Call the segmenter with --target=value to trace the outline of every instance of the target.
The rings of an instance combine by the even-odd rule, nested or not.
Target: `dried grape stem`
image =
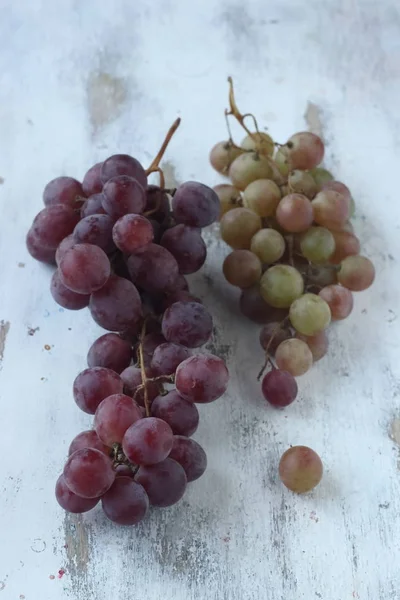
[[[287,323],[289,317],[285,317],[275,328],[272,333],[269,340],[265,350],[265,355],[266,357],[265,362],[257,377],[257,380],[260,380],[263,374],[269,363],[271,364],[272,368],[276,368],[272,361],[272,360],[269,354],[269,349],[271,345],[273,340],[280,329]]]
[[[164,141],[158,153],[146,171],[146,175],[156,172],[158,172],[160,176],[160,186],[163,190],[165,186],[165,180],[164,175],[162,169],[158,166],[166,150],[169,143],[180,124],[181,120],[180,118],[177,118],[168,131]]]
[[[139,350],[139,355],[141,374],[142,383],[144,392],[144,400],[146,415],[147,417],[151,416],[150,403],[149,404],[147,385],[147,379],[144,361],[143,345],[143,341],[146,334],[146,319],[143,324],[141,333],[140,337]]]
[[[232,77],[228,77],[229,89],[229,103],[230,107],[229,111],[226,111],[225,115],[233,115],[237,120],[250,137],[257,141],[257,139],[254,134],[249,130],[245,124],[244,119],[246,116],[250,116],[250,112],[245,115],[242,115],[239,110],[236,103],[235,98]]]

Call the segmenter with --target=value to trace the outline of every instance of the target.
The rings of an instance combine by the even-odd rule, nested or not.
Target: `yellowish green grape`
[[[311,367],[313,363],[313,354],[305,341],[296,338],[292,338],[281,342],[277,348],[275,354],[276,365],[278,368],[288,372],[295,377],[305,374]]]
[[[288,156],[288,150],[285,146],[281,146],[277,151],[274,158],[277,167],[280,172],[284,177],[288,176],[291,169],[291,165]]]
[[[276,308],[287,308],[291,306],[292,302],[302,294],[304,290],[304,282],[302,276],[295,268],[288,265],[276,265],[269,268],[262,276],[260,282],[260,292],[265,301],[272,306]]]
[[[253,236],[261,229],[262,225],[260,217],[250,210],[242,207],[229,210],[221,219],[220,224],[220,231],[222,239],[230,246],[234,249],[249,249],[250,247]]]
[[[241,200],[241,196],[240,191],[233,186],[229,184],[219,184],[213,187],[219,198],[220,202],[220,217],[222,217],[225,213],[234,208],[238,207]]]
[[[235,158],[242,154],[244,151],[232,144],[232,142],[228,141],[224,141],[216,144],[212,149],[209,157],[211,165],[213,166],[215,170],[224,175],[227,175],[230,167]]]
[[[244,152],[233,161],[229,170],[229,176],[231,179],[233,185],[238,189],[243,191],[252,182],[258,179],[270,179],[273,173],[271,168],[270,159],[256,152]]]
[[[325,264],[335,251],[335,239],[333,234],[327,229],[323,227],[311,227],[307,232],[302,235],[300,243],[300,248],[303,256],[313,263],[318,264]]]
[[[246,206],[262,217],[266,217],[273,216],[281,198],[281,191],[275,182],[269,179],[259,179],[250,183],[243,192],[243,198],[245,206]]]
[[[333,180],[334,178],[332,174],[327,170],[321,167],[317,167],[310,170],[309,173],[313,178],[317,186],[320,188],[326,183]]]
[[[300,170],[294,170],[290,172],[288,179],[288,183],[291,191],[296,192],[303,194],[309,198],[309,199],[313,199],[318,191],[318,188],[312,176],[308,172]]]
[[[277,231],[273,229],[261,229],[252,237],[250,249],[264,264],[271,264],[279,260],[285,252],[285,241],[282,235]]]
[[[270,135],[266,133],[262,132],[255,132],[251,135],[247,135],[241,142],[241,147],[246,150],[255,150],[265,155],[272,156],[275,148],[274,142]]]
[[[290,306],[289,315],[290,320],[294,328],[301,334],[308,336],[313,336],[324,330],[329,326],[331,319],[331,312],[328,304],[318,295],[310,293],[306,293],[294,301]]]

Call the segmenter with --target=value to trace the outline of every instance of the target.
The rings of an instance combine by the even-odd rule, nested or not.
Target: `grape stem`
[[[276,335],[281,328],[285,326],[289,319],[289,317],[285,317],[275,328],[272,333],[265,349],[265,360],[264,364],[259,373],[256,380],[260,380],[269,363],[274,370],[276,368],[269,353],[269,349]]]
[[[147,379],[144,361],[143,344],[144,339],[146,334],[146,320],[145,318],[142,328],[140,337],[139,348],[139,359],[141,372],[141,376],[144,393],[144,402],[146,414],[146,417],[150,417],[151,415],[150,405],[148,396],[147,383]]]
[[[160,177],[160,186],[163,190],[165,187],[165,180],[163,170],[158,166],[164,154],[171,139],[181,123],[181,119],[177,118],[168,131],[164,141],[159,151],[154,159],[151,164],[146,171],[146,175],[153,173],[158,172]]]
[[[255,124],[256,130],[258,133],[258,127],[257,122],[255,118],[251,113],[247,113],[244,115],[241,114],[237,106],[234,93],[233,83],[233,79],[229,75],[228,79],[229,87],[229,110],[224,111],[226,116],[233,115],[239,123],[250,137],[257,143],[257,138],[247,127],[244,121],[246,117],[252,116]]]
[[[134,475],[135,475],[139,468],[139,466],[132,464],[125,455],[122,449],[121,443],[114,443],[112,449],[111,456],[113,460],[113,466],[114,468],[120,465],[125,465],[129,467],[132,471]]]
[[[170,374],[172,375],[164,375],[152,378],[147,378],[146,381],[146,385],[144,384],[139,385],[135,391],[133,398],[135,400],[136,397],[139,392],[145,388],[147,384],[152,383],[169,382],[173,383],[174,382],[175,374]]]

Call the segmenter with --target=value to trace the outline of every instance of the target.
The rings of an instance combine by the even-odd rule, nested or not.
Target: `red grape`
[[[64,475],[60,475],[56,483],[55,492],[56,498],[60,506],[65,510],[72,513],[83,513],[92,509],[98,503],[99,499],[98,497],[94,498],[84,498],[77,495],[69,489],[65,481]]]
[[[138,249],[152,242],[154,236],[152,224],[143,216],[136,214],[126,214],[117,220],[112,231],[112,236],[115,244],[124,254],[130,254],[134,252]]]
[[[160,244],[168,250],[175,258],[178,264],[180,272],[184,274],[189,274],[198,271],[204,263],[206,258],[207,253],[206,246],[199,230],[182,224],[179,224],[167,230],[162,236]]]
[[[169,457],[179,463],[185,471],[187,477],[187,481],[190,482],[195,480],[202,476],[206,469],[207,465],[207,457],[205,452],[201,446],[195,441],[187,437],[180,435],[174,435],[173,446],[171,451]]]
[[[112,331],[118,331],[131,330],[136,328],[142,317],[142,308],[140,296],[136,288],[131,282],[126,279],[113,275],[102,288],[91,295],[89,306],[93,318],[102,328]]]
[[[173,289],[179,272],[178,264],[170,252],[164,248],[155,244],[151,243],[141,248],[140,248],[128,258],[127,263],[130,274],[133,282],[141,288],[150,293],[167,293]]]
[[[140,484],[125,476],[118,476],[111,487],[102,498],[102,507],[105,514],[111,521],[120,525],[134,525],[141,521],[146,515],[149,505],[149,499],[145,490]]]
[[[129,213],[139,214],[143,212],[145,206],[146,198],[144,190],[140,183],[137,180],[125,175],[121,175],[111,179],[104,185],[102,205],[106,212],[108,214],[115,219],[117,219]]]
[[[151,368],[155,375],[159,376],[164,375],[169,375],[174,374],[180,363],[190,356],[189,350],[185,347],[181,345],[172,343],[163,343],[155,349],[151,362]]]
[[[286,232],[297,233],[305,231],[310,227],[313,221],[313,208],[309,199],[304,195],[297,193],[292,193],[282,198],[278,205],[276,212],[276,218],[278,223]]]
[[[125,433],[132,424],[142,418],[142,415],[138,404],[129,396],[122,394],[114,394],[102,400],[97,409],[94,418],[94,427],[99,438],[106,445],[112,447],[114,443],[121,443]]]
[[[89,197],[90,196],[102,192],[103,184],[101,180],[101,171],[103,163],[99,162],[92,166],[86,173],[83,179],[82,186],[84,194]]]
[[[320,458],[316,452],[305,446],[293,446],[286,451],[282,456],[279,465],[279,475],[284,485],[290,490],[296,493],[305,493],[311,491],[321,481],[323,473],[323,466]]]
[[[70,310],[78,310],[87,307],[90,299],[90,295],[79,294],[71,290],[64,285],[61,280],[60,275],[58,270],[56,270],[52,277],[50,289],[53,299],[61,306]]]
[[[73,291],[82,294],[89,294],[103,287],[110,277],[111,269],[109,259],[103,250],[97,246],[89,244],[77,244],[65,252],[61,258],[59,264],[60,277],[63,284]]]
[[[164,460],[169,454],[171,450],[173,442],[173,433],[169,425],[163,420],[153,417],[148,417],[137,421],[130,426],[125,433],[122,442],[123,451],[128,459],[133,463],[139,465],[150,465],[158,463]]]
[[[167,341],[183,345],[192,348],[201,346],[207,342],[212,333],[213,322],[210,314],[203,305],[195,302],[176,302],[169,307],[164,313],[162,323],[162,332]]]
[[[29,252],[32,257],[39,261],[50,264],[55,264],[56,258],[56,253],[55,249],[44,246],[39,239],[34,233],[31,228],[28,233],[26,239],[26,245]]]
[[[159,418],[168,423],[175,435],[183,435],[189,437],[197,430],[199,419],[199,414],[196,405],[182,398],[174,389],[163,396],[157,396],[154,400],[151,408],[152,416]]]
[[[144,390],[142,389],[137,393],[138,387],[142,385],[142,377],[140,368],[134,366],[130,366],[121,372],[121,378],[123,382],[123,389],[124,393],[134,398],[134,399],[139,405],[144,406]],[[153,382],[147,382],[146,384],[148,400],[150,403],[157,397],[160,392],[158,385]],[[146,368],[146,375],[151,378],[151,375]]]
[[[71,234],[79,220],[79,217],[73,209],[68,206],[61,204],[55,204],[48,206],[38,213],[33,222],[31,229],[37,240],[41,245],[55,250],[65,237]]]
[[[129,366],[132,358],[132,349],[131,345],[128,341],[124,340],[118,335],[114,333],[108,333],[98,338],[92,345],[89,350],[87,357],[87,362],[89,367],[103,367],[108,368],[118,373],[120,373]]]
[[[113,469],[111,460],[100,451],[92,448],[85,448],[87,449],[78,450],[69,456],[63,472],[66,484],[73,493],[84,498],[97,498],[105,493],[111,486],[115,478],[115,473]]]
[[[286,407],[294,401],[297,395],[298,387],[295,378],[288,372],[277,369],[273,369],[264,376],[262,383],[262,392],[266,400],[272,405],[276,407]]]
[[[94,414],[101,401],[105,398],[114,394],[118,394],[123,392],[123,382],[120,376],[112,370],[101,367],[93,367],[82,371],[76,378],[73,385],[73,390],[74,398],[78,406],[85,412],[89,414]]]
[[[335,250],[333,254],[329,257],[329,262],[334,264],[338,264],[348,256],[355,255],[359,254],[360,250],[360,241],[353,233],[345,231],[333,231],[332,234],[334,238],[335,242]]]
[[[76,451],[87,448],[93,448],[98,450],[109,456],[112,448],[107,447],[99,438],[95,430],[88,430],[80,433],[73,439],[69,447],[68,455],[70,455]]]
[[[81,208],[80,214],[82,218],[93,215],[98,214],[107,214],[102,205],[103,195],[102,193],[96,193],[89,197],[84,203]]]
[[[271,322],[264,325],[260,332],[260,336],[259,337],[261,346],[265,351],[268,347],[268,353],[273,356],[276,350],[280,343],[292,337],[291,333],[289,329],[284,327],[278,322]]]
[[[73,178],[64,176],[60,176],[50,181],[46,186],[43,193],[43,200],[45,205],[48,206],[57,204],[61,204],[69,207],[73,209],[78,208],[82,201],[81,199],[86,195],[80,182]]]
[[[182,466],[174,460],[169,458],[157,464],[149,466],[141,466],[135,478],[137,482],[143,486],[147,493],[151,505],[161,507],[165,507],[170,506],[178,502],[182,497],[186,489],[187,479],[185,472]]]
[[[291,136],[284,148],[287,150],[289,160],[291,168],[294,169],[308,170],[314,168],[322,161],[324,154],[324,145],[320,137],[310,132],[300,132]]]
[[[217,356],[211,355],[196,355],[187,359],[179,365],[176,371],[175,383],[177,391],[182,397],[191,402],[202,403],[208,403],[213,401],[223,395],[227,388],[229,377],[229,372],[223,360]]]
[[[73,234],[70,234],[62,240],[57,248],[55,255],[55,259],[58,266],[60,262],[60,261],[67,251],[68,250],[75,246],[76,244]]]
[[[330,285],[323,288],[318,294],[327,302],[331,312],[332,320],[339,320],[347,318],[350,314],[353,308],[353,295],[348,289],[339,285]]]
[[[96,245],[103,249],[107,253],[111,253],[115,248],[112,235],[114,222],[112,218],[105,214],[96,214],[82,218],[75,228],[73,234],[76,243],[84,243]]]
[[[220,210],[220,202],[218,197],[214,190],[200,183],[190,181],[179,186],[172,200],[172,205],[174,217],[177,223],[182,223],[189,226],[201,228],[211,224],[218,219]]]
[[[189,291],[185,290],[179,290],[167,295],[163,302],[163,306],[164,312],[168,308],[173,304],[177,302],[192,302],[202,304],[201,299],[196,296],[192,295]]]
[[[104,185],[107,182],[112,178],[123,175],[136,179],[145,190],[147,186],[147,177],[144,169],[138,160],[128,155],[118,154],[110,157],[102,164],[101,171],[101,180]]]

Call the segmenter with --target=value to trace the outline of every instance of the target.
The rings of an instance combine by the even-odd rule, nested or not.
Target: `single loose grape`
[[[293,446],[286,451],[282,456],[279,465],[279,475],[284,485],[290,490],[296,493],[305,493],[310,491],[318,485],[322,478],[323,470],[322,461],[316,452],[305,446]]]
[[[251,243],[251,252],[255,254],[264,264],[271,264],[279,260],[285,252],[285,241],[282,235],[277,231],[273,229],[262,229],[253,236]]]
[[[338,282],[351,291],[362,291],[371,286],[375,278],[375,269],[373,263],[368,258],[359,255],[355,256],[348,256],[341,262],[340,269],[338,273]]]
[[[305,342],[299,339],[294,338],[283,341],[276,350],[275,355],[276,364],[278,368],[288,372],[295,377],[302,375],[310,369],[313,363],[313,358],[311,350]]]
[[[253,150],[257,151],[261,154],[272,156],[274,151],[275,145],[273,140],[270,135],[264,132],[254,132],[250,135],[248,135],[241,141],[241,147],[245,150]]]
[[[222,239],[230,246],[235,249],[246,249],[250,248],[251,240],[255,233],[261,229],[262,225],[261,218],[251,210],[244,208],[236,208],[226,213],[222,218],[220,224],[220,231]]]
[[[241,196],[240,191],[233,186],[229,184],[217,184],[213,189],[216,193],[220,201],[220,218],[227,212],[231,210],[240,206]]]
[[[291,189],[291,191],[303,194],[310,199],[314,198],[318,190],[318,187],[313,178],[308,172],[302,171],[297,169],[289,173],[288,183]]]
[[[335,250],[335,239],[332,233],[328,229],[321,227],[311,227],[307,232],[302,235],[300,243],[301,252],[308,260],[316,264],[321,264],[326,263]]]
[[[253,251],[245,250],[235,250],[225,258],[223,265],[223,271],[225,278],[230,284],[243,289],[251,286],[260,280],[262,269],[262,265],[260,260]]]
[[[272,175],[272,167],[271,169],[270,159],[256,152],[245,152],[237,157],[232,163],[229,170],[229,176],[234,186],[240,190],[244,190],[252,182],[258,179],[270,179]]]
[[[276,308],[287,308],[291,306],[292,302],[302,295],[304,288],[304,282],[302,276],[295,268],[288,265],[275,265],[267,270],[260,279],[260,291],[262,296],[267,303]]]
[[[316,294],[306,293],[294,301],[290,306],[289,317],[294,328],[303,335],[312,336],[327,328],[331,320],[331,313],[328,303]]]
[[[282,198],[276,210],[276,218],[278,223],[286,232],[297,233],[305,231],[310,227],[313,221],[313,210],[311,202],[304,194],[292,193]]]
[[[243,196],[245,206],[251,209],[261,217],[266,217],[273,216],[281,198],[281,191],[275,182],[270,179],[258,179],[252,182],[244,189]]]
[[[242,150],[229,141],[224,141],[216,144],[212,149],[210,153],[209,159],[211,164],[215,170],[224,175],[228,173],[230,166],[235,159],[243,153],[243,150]]]

